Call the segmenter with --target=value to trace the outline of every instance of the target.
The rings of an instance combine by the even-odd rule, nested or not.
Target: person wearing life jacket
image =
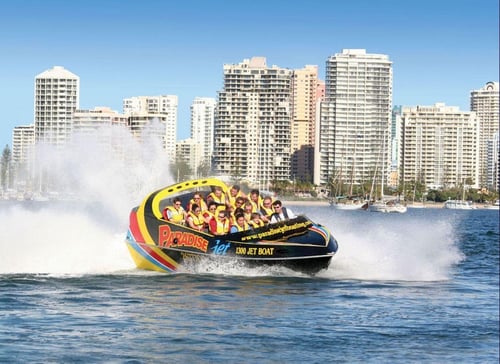
[[[203,231],[205,227],[205,220],[201,212],[201,208],[196,204],[193,204],[191,210],[187,215],[186,221],[188,226],[198,231]]]
[[[249,201],[247,201],[243,207],[245,219],[248,223],[251,219],[251,215],[254,211],[253,210],[253,206],[251,202]]]
[[[272,204],[274,211],[274,212],[271,216],[270,223],[272,224],[276,223],[280,221],[284,221],[290,219],[295,218],[296,216],[290,208],[286,208],[282,206],[282,202],[279,200],[275,200]]]
[[[187,208],[188,212],[192,210],[192,205],[195,204],[199,206],[202,212],[207,210],[208,208],[207,204],[206,203],[203,199],[203,197],[201,193],[197,192],[193,194],[193,198],[189,201]]]
[[[261,215],[258,213],[253,213],[252,212],[250,221],[248,221],[248,223],[252,229],[256,229],[264,226],[267,224],[261,219]]]
[[[253,212],[258,212],[262,203],[262,198],[260,195],[260,194],[259,190],[255,189],[254,189],[250,191],[250,196],[249,200],[253,207]]]
[[[239,208],[243,208],[245,204],[248,200],[246,197],[240,197],[242,196],[235,198],[234,207],[235,209]]]
[[[235,224],[232,225],[230,229],[230,233],[243,232],[241,231],[249,230],[250,227],[248,223],[247,223],[243,214],[240,213],[235,216]]]
[[[262,218],[265,222],[269,222],[271,217],[271,216],[274,212],[272,205],[272,197],[268,196],[267,196],[262,199],[262,204],[260,207],[260,213],[262,217]]]
[[[216,213],[217,205],[215,202],[212,201],[208,203],[208,205],[207,210],[202,212],[202,215],[204,218],[206,226],[209,226],[210,221],[214,218]]]
[[[212,234],[217,235],[224,235],[228,233],[229,231],[229,221],[226,215],[226,210],[221,210],[223,211],[218,211],[214,218],[210,221],[209,226],[209,230]]]
[[[236,208],[237,207],[236,204],[237,199],[240,198],[246,199],[246,195],[242,192],[239,185],[233,185],[229,190],[228,199],[228,203],[234,207]]]
[[[178,197],[173,200],[173,205],[169,206],[166,207],[163,211],[163,218],[174,223],[182,224],[182,226],[185,222],[186,216],[186,212],[182,206],[181,201]]]
[[[226,208],[227,199],[221,187],[217,186],[215,186],[213,190],[207,197],[207,202],[213,201],[217,203],[217,209],[218,211],[223,210]]]

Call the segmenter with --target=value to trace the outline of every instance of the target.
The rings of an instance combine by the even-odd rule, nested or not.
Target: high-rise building
[[[185,163],[189,168],[190,175],[184,175],[180,175],[181,172],[184,174],[188,171],[179,171],[174,171],[174,177],[178,183],[183,179],[192,178],[198,178],[199,176],[198,171],[200,166],[200,162],[202,154],[202,144],[195,142],[193,139],[190,138],[183,140],[176,143],[176,154],[177,160]]]
[[[196,97],[191,105],[191,138],[195,143],[199,143],[201,146],[201,160],[198,160],[196,167],[198,167],[200,163],[211,165],[211,160],[213,153],[214,145],[213,140],[215,111],[216,103],[215,98],[203,97]]]
[[[480,167],[479,174],[479,181],[480,187],[487,187],[487,176],[488,172],[487,165],[487,149],[488,141],[490,141],[499,130],[499,104],[500,100],[499,95],[499,82],[487,82],[485,86],[478,90],[471,91],[470,102],[470,110],[475,112],[479,119],[479,163]]]
[[[314,65],[307,65],[302,69],[293,70],[291,88],[291,115],[292,119],[291,126],[291,173],[293,178],[299,180],[312,182],[313,178],[314,162],[314,152],[316,113],[316,103],[325,94],[320,91],[324,89],[324,84],[318,78],[318,67]]]
[[[494,191],[499,191],[499,185],[500,181],[499,176],[500,151],[499,134],[498,130],[493,136],[487,143],[487,148],[486,155],[487,153],[486,174],[486,179],[488,188]]]
[[[424,183],[427,189],[446,188],[467,185],[477,188],[479,172],[478,160],[479,120],[474,112],[460,111],[458,107],[446,105],[442,103],[437,103],[433,106],[403,107],[402,114],[403,125],[402,130],[402,139],[401,170],[403,182],[410,184],[417,182]]]
[[[290,179],[290,123],[291,119],[290,100],[290,87],[292,71],[277,66],[267,67],[265,57],[256,57],[249,59],[245,59],[242,63],[231,65],[224,65],[224,83],[223,88],[218,94],[218,101],[214,129],[214,147],[213,168],[218,174],[232,177],[239,180],[245,180],[252,184],[257,184],[266,188],[272,180],[281,180]]]
[[[33,166],[33,155],[35,142],[34,133],[34,124],[28,125],[17,126],[13,129],[12,138],[12,161],[16,182],[26,181],[30,178],[29,174]]]
[[[319,170],[315,175],[315,184],[324,184],[336,180],[342,180],[346,184],[357,185],[371,182],[375,177],[377,181],[387,181],[391,157],[390,139],[392,103],[392,64],[387,55],[366,53],[365,49],[345,49],[341,52],[329,57],[326,62],[325,83],[325,101],[321,104],[319,152],[315,158],[319,158]]]
[[[166,151],[170,161],[175,161],[175,151],[177,123],[178,97],[175,95],[162,95],[160,96],[140,96],[129,98],[123,100],[123,112],[128,118],[129,126],[131,131],[134,136],[142,140],[152,137],[157,138],[161,141],[163,147]]]
[[[73,131],[80,133],[91,133],[98,129],[103,127],[116,126],[127,127],[127,117],[107,107],[96,107],[91,110],[85,110],[81,109],[75,110],[73,120]]]
[[[34,134],[36,143],[42,141],[59,147],[65,144],[67,141],[72,129],[72,120],[74,111],[79,108],[79,77],[60,66],[56,66],[43,72],[35,77],[34,121]]]

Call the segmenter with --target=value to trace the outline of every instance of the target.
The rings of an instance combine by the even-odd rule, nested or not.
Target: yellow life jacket
[[[257,228],[265,226],[265,222],[262,220],[260,220],[257,222],[253,220],[251,220],[248,222],[251,227],[252,225],[252,228]]]
[[[189,201],[188,208],[190,210],[192,205],[195,204],[196,204],[200,207],[201,211],[209,210],[208,209],[206,202],[202,199],[197,202],[193,199],[192,199]]]
[[[169,220],[170,221],[176,223],[183,223],[184,219],[184,211],[182,208],[182,206],[178,211],[175,207],[171,206],[169,206],[167,208],[169,212],[170,210],[170,216],[167,215]]]
[[[226,198],[224,192],[220,197],[220,198],[216,196],[214,192],[212,192],[207,196],[207,200],[211,200],[210,199],[217,203],[219,205],[224,205],[225,207],[226,202]]]
[[[267,208],[263,205],[261,205],[261,214],[267,217],[270,217],[274,212],[272,208],[271,206],[271,208]]]
[[[198,215],[194,214],[193,212],[189,212],[188,215],[192,220],[194,225],[197,227],[201,227],[204,225],[205,221],[201,213]]]
[[[229,193],[227,197],[228,197],[228,200],[229,204],[235,208],[236,208],[236,200],[237,198],[242,196],[241,191],[237,191],[239,192],[234,197]]]
[[[216,219],[216,228],[217,226],[216,232],[219,234],[225,234],[229,232],[229,222],[227,218],[226,217],[225,221],[221,221],[218,219]]]
[[[259,212],[260,207],[262,206],[263,198],[259,195],[257,203],[250,199],[249,200],[253,207],[252,212]]]
[[[249,226],[247,222],[245,220],[244,225],[244,227],[239,226],[241,225],[236,224],[232,225],[237,228],[239,232],[244,231],[249,229]]]
[[[249,222],[251,221],[251,217],[252,213],[244,213],[245,220],[248,222]]]

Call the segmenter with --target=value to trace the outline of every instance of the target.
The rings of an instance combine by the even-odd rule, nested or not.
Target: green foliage
[[[193,174],[191,169],[188,163],[184,160],[180,158],[178,158],[175,162],[170,165],[170,171],[175,180],[178,182],[191,179]]]

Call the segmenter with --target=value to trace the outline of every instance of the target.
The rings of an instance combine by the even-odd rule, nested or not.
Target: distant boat
[[[366,209],[367,205],[365,202],[359,199],[355,199],[347,198],[343,197],[345,198],[335,198],[330,200],[329,202],[331,207],[337,210],[359,210]]]
[[[373,203],[368,206],[368,211],[374,212],[393,213],[406,213],[407,211],[407,206],[403,204],[396,200],[391,200],[386,202],[384,201],[377,201]]]
[[[471,210],[477,208],[471,204],[473,203],[471,203],[465,200],[465,184],[464,182],[462,189],[462,199],[460,200],[447,200],[443,206],[446,210],[447,209]]]
[[[500,206],[500,200],[497,199],[492,205],[488,205],[483,208],[487,209],[494,210],[499,210]]]
[[[443,207],[446,209],[452,209],[467,210],[471,210],[476,208],[472,205],[472,204],[467,201],[461,200],[450,200],[446,201]]]

